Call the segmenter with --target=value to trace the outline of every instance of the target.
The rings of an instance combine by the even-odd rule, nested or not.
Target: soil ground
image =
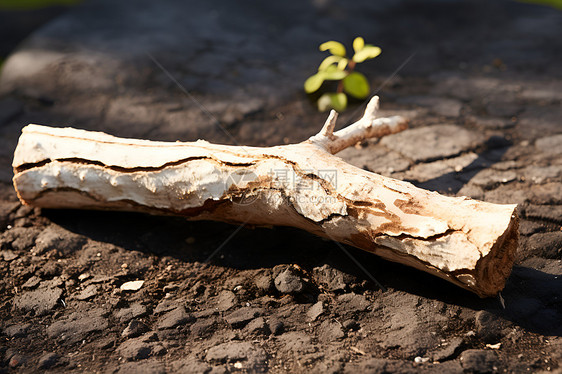
[[[390,4],[322,2],[262,6],[253,2],[235,7],[224,1],[211,6],[168,1],[167,7],[140,2],[92,1],[76,8],[35,13],[28,29],[3,37],[0,44],[7,51],[40,24],[46,23],[14,51],[3,68],[0,90],[0,372],[110,372],[129,373],[192,372],[210,373],[259,372],[377,373],[382,372],[559,372],[562,361],[562,65],[562,13],[551,8],[514,2],[400,1]],[[331,38],[350,42],[358,33],[384,49],[380,59],[362,69],[381,98],[382,115],[401,114],[410,118],[411,130],[342,151],[340,156],[357,166],[449,195],[463,195],[491,202],[519,204],[521,237],[516,265],[500,298],[482,299],[441,280],[350,247],[343,251],[333,243],[290,228],[243,228],[215,222],[190,222],[181,218],[114,212],[40,210],[20,205],[12,187],[10,163],[21,128],[29,123],[68,125],[120,135],[175,141],[201,138],[220,143],[233,143],[145,54],[149,52],[220,121],[239,143],[264,146],[301,141],[318,131],[324,120],[302,91],[302,83],[322,59],[315,46]],[[355,102],[338,123],[340,127],[357,115]],[[139,290],[120,290],[123,283],[144,280]],[[0,13],[0,19],[20,25],[17,15]],[[188,21],[172,23],[188,13]],[[396,76],[394,70],[407,61]]]

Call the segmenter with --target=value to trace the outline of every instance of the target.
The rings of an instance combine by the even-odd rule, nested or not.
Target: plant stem
[[[356,65],[356,62],[352,60],[351,60],[348,65],[346,70],[348,73],[348,75],[352,73],[353,72]],[[337,93],[342,93],[343,91],[343,79],[338,82]]]
[[[338,83],[337,90],[336,92],[338,93],[342,93],[343,91],[343,80],[340,80]]]

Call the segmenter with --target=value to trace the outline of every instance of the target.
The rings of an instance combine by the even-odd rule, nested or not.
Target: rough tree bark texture
[[[15,152],[13,182],[21,201],[28,205],[49,208],[107,209],[179,215],[198,220],[206,219],[257,225],[282,225],[295,227],[372,252],[389,260],[412,266],[440,277],[484,297],[495,295],[503,288],[512,266],[518,238],[518,222],[515,205],[500,205],[477,201],[464,197],[449,197],[417,188],[409,183],[381,176],[350,165],[333,154],[366,138],[379,137],[405,129],[408,125],[402,117],[375,118],[379,100],[375,96],[359,121],[337,132],[333,132],[337,114],[332,112],[320,133],[301,143],[267,148],[217,145],[202,141],[187,143],[157,142],[118,138],[98,132],[30,125],[24,128]]]

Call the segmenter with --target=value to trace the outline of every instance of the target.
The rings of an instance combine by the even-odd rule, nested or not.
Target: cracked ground
[[[562,65],[562,12],[549,7],[508,1],[285,2],[277,3],[218,1],[210,4],[175,1],[122,1],[96,0],[75,7],[16,14],[0,13],[3,25],[12,25],[13,39],[3,35],[2,46],[7,54],[0,80],[0,372],[198,372],[205,373],[260,372],[376,373],[381,372],[559,372],[562,358]],[[316,49],[320,43],[332,39],[350,43],[357,34],[384,50],[380,57],[359,67],[381,99],[381,116],[401,115],[410,119],[410,130],[344,150],[337,155],[358,167],[412,183],[428,190],[492,202],[519,204],[520,236],[515,265],[501,297],[482,299],[441,280],[350,247],[343,251],[332,242],[289,228],[242,228],[214,222],[187,222],[180,218],[109,212],[39,210],[20,205],[11,184],[11,160],[22,126],[32,123],[105,131],[113,135],[171,141],[204,139],[216,143],[266,146],[299,142],[318,132],[325,120],[302,90],[302,84],[325,56]],[[362,104],[354,101],[338,121],[339,128],[357,118]],[[188,91],[206,110],[202,110],[182,89]]]

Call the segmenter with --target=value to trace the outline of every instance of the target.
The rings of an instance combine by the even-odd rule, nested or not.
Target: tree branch
[[[379,100],[375,96],[359,121],[337,132],[333,131],[337,114],[331,113],[319,134],[302,143],[268,148],[227,146],[200,141],[187,143],[165,142],[117,138],[106,134],[73,129],[30,125],[23,129],[14,157],[14,186],[21,201],[27,205],[49,208],[107,209],[178,215],[195,220],[205,219],[270,226],[278,225],[295,227],[351,245],[438,276],[482,296],[493,296],[503,288],[512,266],[518,239],[516,205],[500,205],[477,201],[463,197],[449,197],[417,188],[409,183],[388,178],[354,167],[333,154],[362,140],[404,130],[407,122],[400,117],[375,118]]]
[[[376,112],[378,111],[379,101],[378,96],[374,96],[368,104],[362,118],[356,122],[334,133],[333,131],[337,117],[337,113],[332,110],[322,130],[316,135],[310,138],[308,141],[324,149],[331,154],[335,154],[366,139],[384,136],[402,131],[407,128],[407,120],[400,116],[395,116],[388,118],[382,118],[376,119]]]

